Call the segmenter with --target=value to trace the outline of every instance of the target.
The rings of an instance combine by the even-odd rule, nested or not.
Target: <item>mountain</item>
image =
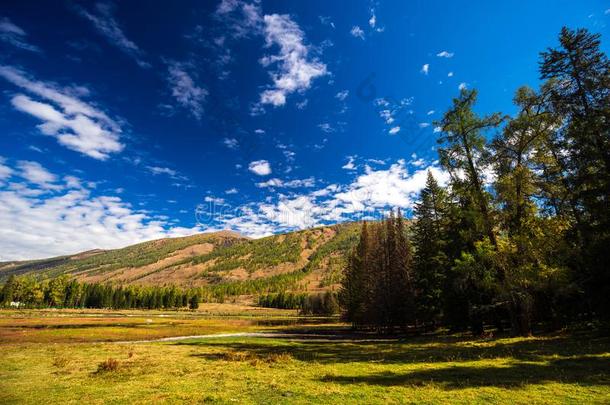
[[[199,234],[186,237],[161,239],[142,243],[115,250],[92,250],[73,255],[40,260],[0,263],[0,284],[11,275],[32,275],[40,279],[48,279],[64,275],[88,283],[110,283],[124,285],[175,285],[183,287],[212,286],[216,287],[242,285],[249,283],[274,283],[290,280],[290,288],[309,291],[321,291],[337,284],[345,261],[346,254],[357,242],[360,226],[354,222],[282,234],[259,239],[250,239],[229,231]]]

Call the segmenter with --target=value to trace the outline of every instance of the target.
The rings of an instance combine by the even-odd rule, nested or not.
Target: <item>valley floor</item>
[[[374,339],[368,336],[356,336],[331,319],[298,318],[293,311],[266,310],[228,305],[204,306],[197,312],[52,310],[42,311],[0,311],[0,403],[146,403],[150,402],[185,403],[525,403],[610,403],[610,339],[591,332],[546,335],[530,338],[475,339],[467,336],[441,335],[400,339]],[[174,341],[130,343],[124,341],[148,340],[179,336],[235,333],[239,336],[195,338]]]

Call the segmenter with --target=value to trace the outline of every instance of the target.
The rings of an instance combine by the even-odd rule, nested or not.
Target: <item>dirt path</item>
[[[303,340],[323,342],[348,342],[352,343],[356,342],[360,343],[365,342],[375,342],[384,341],[388,342],[401,340],[399,338],[390,336],[386,337],[381,336],[369,337],[347,333],[332,334],[326,333],[304,333],[258,332],[240,332],[238,333],[227,333],[200,335],[190,335],[169,337],[145,340],[105,342],[99,342],[102,343],[128,344],[152,343],[163,342],[172,342],[193,339],[207,339],[220,338],[243,337],[276,338],[281,338],[289,340]]]
[[[127,344],[146,343],[165,342],[182,341],[180,340],[197,339],[222,338],[233,337],[253,337],[276,338],[293,338],[300,337],[300,334],[273,333],[263,332],[242,332],[240,333],[224,333],[218,334],[196,335],[177,336],[156,339],[129,341],[124,341],[108,342],[106,343]]]

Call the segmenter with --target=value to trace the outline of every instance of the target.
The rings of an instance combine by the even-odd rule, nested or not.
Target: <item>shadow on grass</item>
[[[506,367],[469,367],[459,366],[437,369],[416,371],[408,373],[382,373],[370,375],[344,376],[327,375],[319,379],[324,382],[344,384],[362,384],[382,386],[425,385],[431,383],[437,384],[447,389],[455,389],[490,386],[510,388],[547,382],[575,383],[581,385],[610,385],[610,359],[606,357],[579,357],[575,358],[555,360],[544,364],[516,363]]]
[[[524,361],[542,361],[548,356],[568,357],[577,356],[593,356],[610,352],[610,339],[596,337],[589,335],[573,335],[519,340],[489,340],[485,341],[449,336],[441,336],[416,338],[403,341],[391,340],[354,340],[296,339],[290,340],[278,338],[243,338],[227,340],[216,340],[177,342],[176,345],[197,346],[214,350],[214,352],[246,352],[260,356],[272,354],[287,353],[297,360],[324,363],[373,362],[385,364],[399,363],[403,364],[468,361],[485,359],[506,358]],[[217,354],[206,351],[192,355],[210,360],[218,360]]]

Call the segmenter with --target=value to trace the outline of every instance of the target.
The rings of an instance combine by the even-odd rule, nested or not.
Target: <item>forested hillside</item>
[[[26,302],[33,295],[26,290],[34,288],[43,289],[57,280],[63,280],[60,284],[66,288],[73,281],[83,285],[101,285],[114,288],[135,286],[139,289],[152,289],[165,286],[185,290],[196,290],[200,299],[218,301],[230,296],[275,293],[291,291],[303,293],[326,291],[338,285],[347,254],[356,243],[359,231],[358,224],[344,224],[301,231],[252,240],[231,232],[222,232],[151,241],[115,250],[86,252],[76,255],[34,261],[3,263],[0,267],[0,282],[20,285],[11,291],[23,291],[5,297],[4,301],[15,301]]]

